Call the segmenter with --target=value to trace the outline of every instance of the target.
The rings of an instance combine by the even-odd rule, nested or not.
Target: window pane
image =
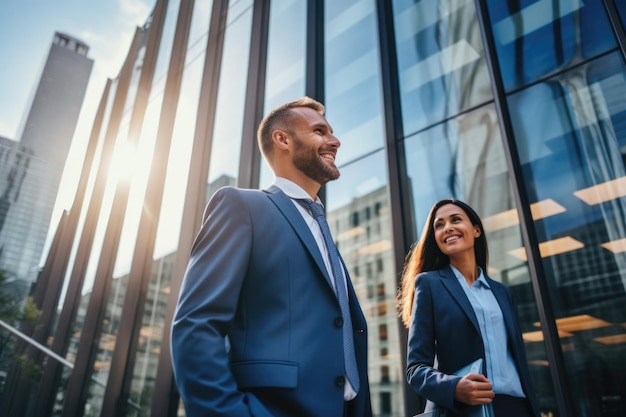
[[[625,2],[621,0],[614,0],[614,3],[617,10],[623,26],[626,26],[626,2]]]
[[[624,410],[624,388],[626,384],[626,172],[624,165],[626,154],[626,131],[623,126],[626,115],[626,71],[621,55],[615,53],[532,87],[511,97],[510,102],[516,138],[529,198],[533,202],[535,225],[545,276],[541,278],[547,281],[559,331],[561,347],[564,355],[568,382],[581,415],[608,415],[605,410]],[[520,248],[511,250],[509,254],[525,260],[526,252]]]
[[[400,355],[402,341],[400,335],[395,299],[397,284],[396,277],[387,186],[387,174],[384,152],[380,151],[347,166],[341,167],[341,178],[327,184],[327,215],[331,230],[347,267],[368,324],[369,377],[373,411],[376,417],[404,417],[403,385],[405,372],[402,366]],[[374,215],[368,218],[363,214],[369,209]],[[384,402],[377,402],[378,398],[385,398]]]
[[[342,143],[336,162],[341,165],[383,147],[383,121],[381,108],[380,54],[378,46],[376,8],[373,0],[352,0],[348,1],[326,1],[325,6],[325,84],[326,110],[332,117],[331,124]]]
[[[445,123],[436,126],[404,141],[408,177],[407,194],[413,208],[414,236],[420,235],[430,209],[437,200],[445,198],[455,198],[466,202],[475,209],[482,219],[489,246],[489,261],[488,276],[509,286],[515,294],[520,324],[526,344],[530,371],[540,400],[541,410],[547,412],[555,412],[556,407],[545,348],[540,330],[535,324],[539,321],[537,306],[530,280],[530,274],[526,260],[512,255],[522,244],[520,227],[496,114],[493,105],[488,105]]]
[[[401,95],[404,132],[408,135],[491,99],[491,92],[488,74],[483,54],[482,40],[474,7],[473,0],[461,0],[453,2],[434,0],[409,1],[403,0],[393,0],[399,78]]]
[[[284,0],[271,3],[269,29],[265,94],[265,113],[282,104],[303,97],[305,90],[305,62],[307,21],[306,16],[306,0]],[[268,187],[272,184],[274,176],[265,160],[261,157],[261,170],[259,183],[262,189]]]
[[[514,2],[498,0],[487,0],[492,23],[497,52],[505,87],[509,90],[528,84],[540,78],[576,64],[616,47],[615,39],[601,0],[521,0]]]
[[[213,136],[208,178],[209,187],[207,197],[211,196],[219,187],[226,185],[234,185],[238,176],[241,144],[242,138],[248,63],[250,43],[250,33],[252,21],[252,5],[250,0],[234,2],[229,8],[223,49],[222,66],[220,70],[218,93],[215,115],[215,125]]]

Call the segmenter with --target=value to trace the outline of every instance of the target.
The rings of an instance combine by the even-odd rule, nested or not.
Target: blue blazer
[[[459,377],[451,375],[457,370],[479,358],[485,358],[484,346],[477,319],[471,304],[451,268],[448,266],[439,270],[421,273],[416,277],[413,309],[408,341],[407,378],[409,384],[422,396],[428,400],[426,410],[434,408],[433,402],[462,415],[463,406],[454,400],[454,391]],[[509,345],[520,377],[523,390],[530,403],[536,416],[540,415],[528,368],[525,350],[516,314],[516,309],[512,290],[504,285],[490,278],[486,278],[501,309],[504,318]]]
[[[344,408],[344,368],[341,311],[317,245],[305,221],[289,197],[276,187],[263,191],[225,187],[215,193],[206,208],[201,228],[194,242],[171,330],[171,346],[175,379],[188,416],[342,417]],[[372,416],[367,369],[367,333],[366,322],[352,285],[348,279],[348,289],[361,387],[355,400],[350,402],[349,415],[355,417]]]

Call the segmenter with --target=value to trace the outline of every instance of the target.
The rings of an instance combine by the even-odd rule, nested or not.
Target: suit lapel
[[[276,186],[272,186],[265,191],[269,198],[276,206],[282,214],[291,225],[297,235],[311,255],[328,283],[332,287],[331,280],[316,242],[308,226],[291,199]]]
[[[473,324],[477,332],[480,334],[480,328],[474,311],[469,300],[465,294],[464,291],[450,267],[445,267],[439,271],[441,276],[441,281],[452,297]]]

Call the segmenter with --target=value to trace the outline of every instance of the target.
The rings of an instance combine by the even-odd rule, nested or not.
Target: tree
[[[0,320],[11,327],[18,328],[22,323],[34,327],[37,323],[42,311],[37,308],[32,297],[27,297],[22,306],[22,299],[17,291],[14,290],[10,284],[5,271],[0,270]],[[28,355],[17,351],[19,347],[17,336],[3,326],[0,329],[0,394],[3,390],[4,381],[11,367],[17,364],[21,370],[24,378],[35,380],[39,378],[41,373],[41,366],[34,362]]]

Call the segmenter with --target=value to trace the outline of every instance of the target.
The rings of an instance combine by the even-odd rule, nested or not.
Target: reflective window
[[[159,83],[164,83],[167,76],[175,33],[180,0],[168,0],[166,13],[162,31],[161,32],[161,38],[154,73],[154,80],[153,85]]]
[[[327,216],[332,233],[341,254],[347,265],[352,282],[367,320],[368,330],[368,351],[369,379],[374,416],[405,417],[403,396],[404,372],[399,353],[404,342],[400,336],[395,304],[397,287],[387,184],[387,172],[384,151],[379,151],[341,168],[341,178],[326,185],[327,197],[326,202]]]
[[[483,52],[482,41],[474,6],[473,0],[461,0],[452,2],[436,0],[409,1],[405,0],[393,0],[398,66],[404,133],[408,135],[491,99],[491,92],[488,74]]]
[[[567,372],[564,383],[568,383],[580,415],[623,415],[625,397],[623,389],[626,385],[626,275],[626,134],[624,127],[626,115],[626,71],[621,54],[614,53],[524,90],[510,98],[510,107],[527,190],[531,204],[542,264],[550,291],[551,305],[554,310]],[[527,259],[522,246],[508,250],[508,254],[521,260]]]
[[[337,158],[337,163],[341,165],[374,151],[384,147],[383,120],[381,106],[380,55],[377,36],[377,22],[375,2],[371,0],[351,0],[347,1],[326,1],[325,7],[325,93],[327,114],[332,114],[331,124],[343,144]]]
[[[514,2],[497,0],[487,0],[494,34],[498,58],[505,86],[509,90],[525,85],[565,68],[569,67],[616,47],[615,39],[601,0],[522,0]]]
[[[331,230],[349,270],[356,292],[368,323],[368,369],[373,411],[375,416],[398,417],[405,415],[403,393],[404,375],[400,355],[401,343],[397,316],[395,312],[396,278],[387,187],[387,172],[384,151],[384,131],[377,27],[376,7],[374,0],[353,0],[349,1],[326,1],[325,6],[325,102],[328,120],[342,144],[338,152],[336,161],[341,171],[341,178],[326,185],[326,209]]]
[[[113,174],[109,180],[115,189],[111,216],[107,222],[107,232],[118,232],[110,226],[120,220],[118,216],[124,216],[118,243],[111,244],[112,236],[105,236],[104,242],[109,242],[105,250],[116,257],[111,277],[106,275],[110,273],[110,260],[101,258],[95,275],[95,279],[112,279],[109,293],[104,293],[106,309],[104,315],[101,333],[96,336],[99,349],[93,365],[92,381],[88,389],[88,403],[85,410],[87,414],[98,415],[102,406],[102,402],[117,338],[117,334],[124,302],[128,280],[123,278],[129,271],[131,266],[153,154],[164,96],[164,92],[179,6],[178,0],[168,3],[162,35],[155,66],[155,71],[143,120],[138,122],[130,117],[127,129],[121,129],[116,142],[111,164]],[[132,137],[133,131],[132,123],[141,123],[140,137]]]
[[[217,102],[215,113],[215,124],[213,136],[208,178],[208,198],[221,186],[228,185],[235,185],[238,176],[240,153],[242,138],[250,42],[250,35],[252,20],[252,0],[234,2],[229,8],[227,25],[225,31],[222,64],[220,72]]]
[[[194,2],[193,17],[190,29],[190,35],[178,101],[167,170],[157,234],[154,259],[160,258],[175,251],[178,244],[191,153],[195,132],[196,119],[198,115],[198,110],[209,25],[212,2]]]
[[[522,246],[521,233],[496,113],[493,105],[488,105],[422,132],[404,141],[406,160],[408,198],[413,209],[413,222],[416,228],[414,236],[421,235],[429,210],[438,199],[455,198],[466,202],[475,209],[482,219],[489,246],[488,276],[510,287],[516,296],[520,324],[525,340],[544,340],[536,334],[539,329],[535,325],[539,319],[526,260],[514,256],[510,253]],[[553,410],[554,399],[544,343],[526,343],[530,370],[536,387],[541,396],[542,404],[548,397],[552,403],[543,409]]]
[[[626,27],[626,2],[618,0],[613,0],[615,6],[618,12],[620,18],[622,22],[622,25]]]
[[[174,254],[178,246],[189,164],[198,108],[201,81],[210,19],[211,2],[195,2],[194,7],[189,39],[173,131],[156,239],[149,287],[143,308],[143,316],[135,356],[133,374],[127,407],[126,416],[148,415],[150,410],[164,328],[164,324],[172,272]],[[125,276],[119,280],[123,282],[129,278]]]
[[[287,0],[272,3],[270,7],[270,16],[267,61],[264,109],[265,113],[282,104],[303,97],[305,89],[305,77],[306,30],[307,26],[306,15],[306,0]],[[265,188],[272,184],[274,177],[269,167],[262,157],[260,180],[260,188]]]
[[[174,253],[154,261],[152,265],[152,272],[143,312],[141,327],[139,331],[137,347],[135,354],[134,366],[128,403],[126,407],[126,416],[149,416],[155,382],[159,357],[164,330],[164,324],[174,259]],[[127,276],[121,279],[126,280]]]

